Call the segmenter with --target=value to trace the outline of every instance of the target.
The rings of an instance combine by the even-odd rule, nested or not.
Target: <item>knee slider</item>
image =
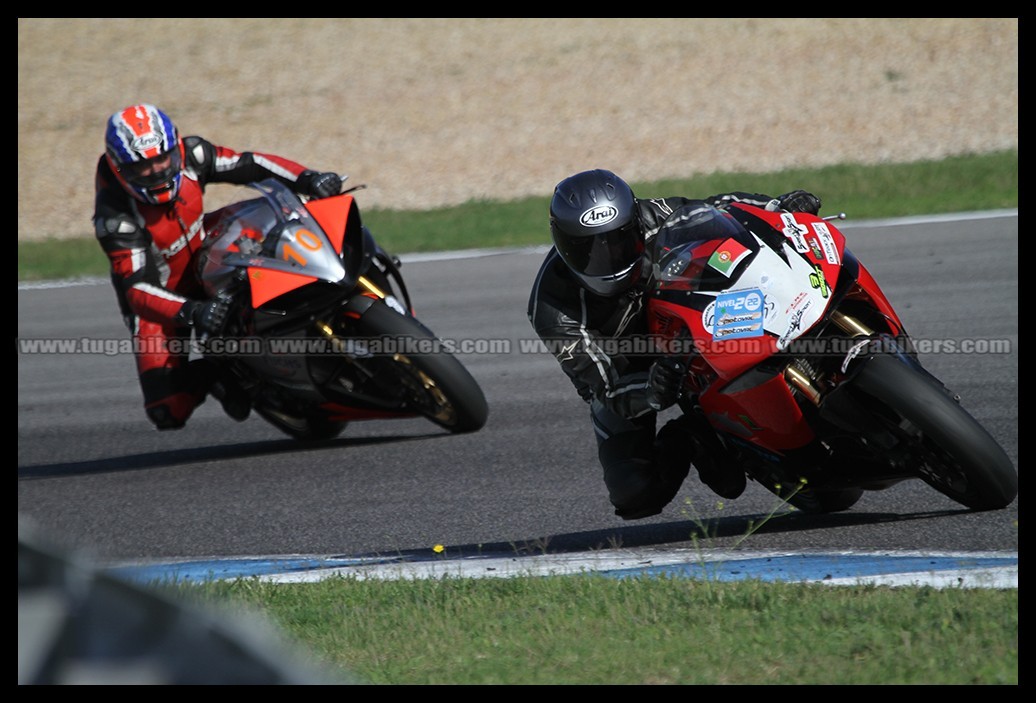
[[[150,420],[160,430],[179,429],[183,427],[196,408],[205,401],[205,396],[188,393],[178,393],[146,407],[146,412]]]
[[[148,417],[158,430],[171,430],[180,429],[185,426],[185,421],[175,418],[169,408],[164,404],[146,408],[146,413]]]

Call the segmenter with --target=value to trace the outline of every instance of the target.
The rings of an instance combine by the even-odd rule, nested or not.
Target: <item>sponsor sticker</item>
[[[822,222],[813,222],[812,227],[819,242],[823,250],[826,261],[831,264],[835,265],[839,264],[840,259],[834,239],[826,223]]]
[[[738,291],[730,291],[719,295],[715,302],[713,332],[713,339],[730,339],[763,336],[764,295],[760,289],[752,288]]]
[[[797,222],[791,213],[782,213],[781,218],[784,225],[783,233],[793,244],[796,251],[803,254],[809,251],[804,235],[808,232],[808,228]]]

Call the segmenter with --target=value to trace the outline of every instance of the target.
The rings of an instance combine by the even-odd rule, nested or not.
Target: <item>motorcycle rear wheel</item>
[[[488,406],[482,388],[455,356],[444,351],[398,353],[391,356],[391,362],[395,379],[404,387],[407,407],[453,433],[465,433],[477,431],[483,427],[488,417]],[[435,335],[416,319],[400,313],[381,303],[376,303],[366,310],[360,320],[355,323],[357,334],[364,337],[414,340],[416,349],[426,346],[431,350],[437,346]]]
[[[973,510],[1003,509],[1017,497],[1018,477],[1012,462],[997,441],[957,401],[938,381],[894,357],[879,355],[867,361],[853,381],[854,387],[883,404],[877,414],[909,449],[911,461],[916,462],[918,477],[942,494]]]

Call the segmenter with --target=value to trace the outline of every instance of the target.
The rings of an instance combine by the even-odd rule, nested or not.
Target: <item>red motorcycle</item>
[[[900,318],[870,273],[846,246],[845,237],[829,219],[802,213],[773,212],[737,203],[726,212],[704,207],[687,219],[663,226],[654,240],[653,288],[649,296],[649,326],[653,339],[666,352],[687,362],[686,397],[696,399],[697,407],[684,410],[703,413],[718,434],[723,447],[743,467],[748,477],[807,513],[846,511],[867,491],[882,490],[905,480],[918,478],[949,498],[974,510],[1002,509],[1013,501],[1019,488],[1016,470],[1001,446],[961,405],[957,397],[923,367]]]
[[[453,433],[474,432],[483,427],[489,410],[481,387],[441,340],[416,318],[397,260],[383,250],[363,223],[351,189],[334,197],[307,201],[273,179],[251,185],[259,191],[259,197],[229,205],[206,216],[206,247],[199,259],[199,276],[208,295],[225,299],[230,305],[229,322],[221,335],[201,341],[205,355],[218,363],[247,393],[257,414],[287,434],[301,440],[320,440],[338,436],[350,421],[422,416]]]

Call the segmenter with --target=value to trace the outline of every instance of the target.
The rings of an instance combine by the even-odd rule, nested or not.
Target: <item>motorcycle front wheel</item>
[[[1018,488],[1018,476],[1010,459],[996,440],[959,403],[939,382],[923,371],[912,367],[895,357],[880,355],[867,360],[853,381],[855,389],[880,402],[871,409],[900,442],[919,477],[940,493],[973,510],[1003,509],[1015,499]]]
[[[436,336],[415,318],[399,313],[383,303],[374,303],[354,325],[355,334],[363,338],[391,340],[401,350],[363,363],[371,365],[376,371],[375,377],[388,393],[402,398],[402,402],[411,410],[453,433],[465,433],[477,431],[483,427],[488,417],[488,405],[481,387],[455,356],[442,349]]]

